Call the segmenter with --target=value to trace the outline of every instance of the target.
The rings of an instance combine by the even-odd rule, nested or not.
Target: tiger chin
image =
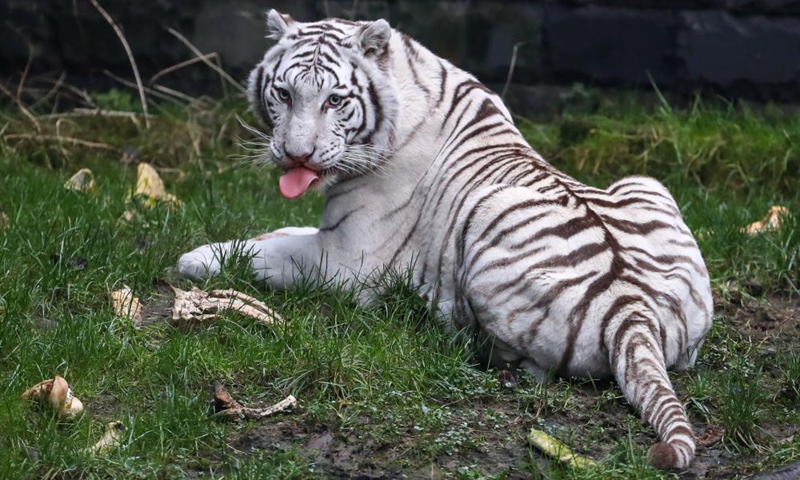
[[[332,19],[305,24],[273,10],[268,13],[269,37],[276,41],[248,78],[248,96],[252,112],[273,131],[263,156],[283,171],[277,188],[286,199],[304,195],[309,189],[324,185],[326,204],[318,227],[289,227],[252,239],[205,245],[181,256],[177,269],[185,278],[204,279],[219,273],[223,259],[244,247],[256,277],[281,290],[301,279],[365,281],[388,268],[411,268],[415,287],[453,331],[476,331],[488,365],[522,367],[544,381],[550,375],[615,378],[629,401],[660,438],[647,452],[651,464],[662,469],[686,469],[696,454],[691,425],[669,379],[667,368],[682,370],[692,365],[713,318],[708,274],[701,253],[672,196],[658,181],[645,177],[627,177],[604,189],[587,186],[555,169],[527,144],[499,97],[476,79],[389,26],[386,21],[360,22]]]

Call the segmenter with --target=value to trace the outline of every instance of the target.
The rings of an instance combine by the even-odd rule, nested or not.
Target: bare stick
[[[66,77],[66,72],[62,72],[60,76],[51,89],[43,96],[31,105],[31,108],[34,109],[50,100],[60,89]]]
[[[204,54],[198,49],[187,39],[183,35],[171,28],[167,28],[168,32],[177,38],[193,52],[204,63],[226,80],[232,85],[236,87],[240,92],[244,94],[246,93],[246,89],[239,83],[223,70],[206,58]]]
[[[167,100],[181,106],[185,106],[184,104],[165,94],[145,87],[145,91],[150,95],[154,97],[159,98],[163,100]],[[114,74],[107,70],[104,70],[103,73],[107,76],[120,83],[125,86],[135,89],[139,87],[134,83],[129,81]]]
[[[152,115],[139,114],[135,112],[118,111],[97,109],[76,108],[72,111],[63,113],[44,115],[38,118],[49,120],[64,118],[85,117],[119,117],[128,118],[134,120],[147,116],[153,119]]]
[[[156,90],[165,94],[174,96],[174,97],[185,101],[190,104],[198,104],[207,103],[206,101],[200,98],[196,98],[188,95],[176,90],[166,87],[162,85],[155,85],[152,87]]]
[[[113,151],[117,151],[118,149],[107,144],[92,142],[71,137],[67,137],[51,135],[18,134],[8,134],[1,138],[5,140],[38,140],[48,142],[66,142],[74,145]]]
[[[195,57],[191,59],[187,60],[166,68],[158,72],[149,79],[148,84],[153,85],[157,79],[163,76],[178,70],[194,64],[214,57],[218,57],[218,55],[215,51],[204,55],[200,57]]]
[[[224,100],[229,98],[229,90],[224,78],[220,77],[220,82],[223,95]],[[222,71],[222,63],[221,59],[219,55],[214,57],[214,61],[217,67]]]
[[[17,102],[21,104],[21,96],[24,90],[24,85],[28,75],[33,59],[33,48],[28,38],[15,26],[9,22],[5,24],[18,36],[24,40],[28,50],[28,56],[25,68],[22,73],[20,81],[17,87],[16,98]]]
[[[86,104],[94,108],[99,108],[98,106],[87,92],[65,82],[62,87],[72,92],[82,99]]]
[[[218,417],[222,417],[244,419],[261,419],[297,406],[297,400],[292,394],[281,401],[271,406],[262,408],[246,407],[224,409],[215,414]]]
[[[148,113],[148,107],[143,86],[138,69],[137,65],[133,56],[132,51],[122,31],[103,7],[99,4],[97,0],[89,0],[104,18],[111,26],[120,40],[131,64],[138,90],[143,110],[146,116]],[[149,130],[150,128],[149,118],[145,117],[145,128]]]
[[[519,42],[514,45],[512,55],[505,85],[501,94],[501,100],[505,101],[506,95],[510,86],[515,67],[516,61],[518,54],[519,47],[524,45],[528,43],[527,41],[525,42]]]
[[[33,122],[38,132],[42,130],[37,119],[23,103],[10,91],[0,82],[0,91],[11,98],[17,105],[24,115]]]

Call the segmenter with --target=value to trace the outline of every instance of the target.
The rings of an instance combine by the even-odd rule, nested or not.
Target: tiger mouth
[[[295,199],[301,197],[310,189],[315,189],[326,183],[333,171],[332,169],[314,170],[304,166],[298,166],[285,169],[279,180],[279,188],[282,195],[287,199]]]

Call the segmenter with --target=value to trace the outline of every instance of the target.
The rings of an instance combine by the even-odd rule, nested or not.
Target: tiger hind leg
[[[691,426],[683,406],[677,397],[668,376],[660,341],[659,324],[648,312],[629,312],[620,312],[610,323],[604,339],[609,355],[610,364],[616,379],[628,402],[641,411],[642,419],[653,426],[660,440],[649,448],[647,455],[648,461],[655,467],[663,470],[674,469],[686,469],[695,457],[695,446]]]

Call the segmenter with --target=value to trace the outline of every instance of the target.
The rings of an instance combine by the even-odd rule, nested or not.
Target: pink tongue
[[[316,172],[304,167],[297,167],[289,170],[281,176],[279,182],[280,190],[283,196],[288,199],[294,199],[303,195],[309,187],[312,182],[318,178]]]

